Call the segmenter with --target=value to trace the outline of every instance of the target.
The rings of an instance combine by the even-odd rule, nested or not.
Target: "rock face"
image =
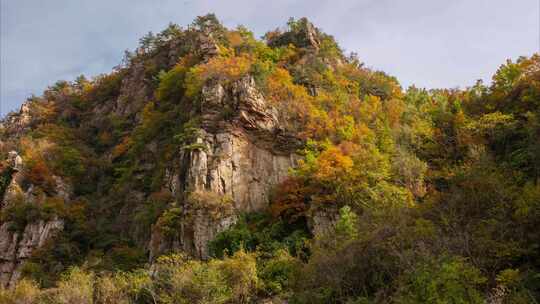
[[[209,35],[205,34],[200,34],[197,38],[199,47],[197,51],[199,55],[205,62],[212,58],[212,57],[217,55],[219,50],[217,45]]]
[[[312,210],[310,209],[307,217],[308,221],[308,225],[310,230],[314,236],[321,236],[332,232],[335,228],[336,224],[339,219],[339,210],[335,207],[330,207],[326,208],[317,208]]]
[[[22,231],[13,229],[13,222],[0,222],[0,286],[11,286],[18,280],[21,274],[21,268],[24,264],[25,260],[29,258],[34,250],[42,246],[59,232],[63,229],[63,220],[56,217],[48,220],[38,220],[27,224]],[[31,185],[23,185],[24,175],[23,160],[16,151],[9,152],[7,161],[8,167],[6,170],[11,173],[11,180],[5,191],[0,204],[0,210],[8,207],[14,204],[23,204],[39,202],[44,199],[43,194],[37,195],[33,191],[34,187]],[[56,192],[59,197],[66,200],[70,198],[71,187],[65,183],[58,177],[54,177],[56,184]]]
[[[23,232],[11,231],[10,227],[11,223],[3,223],[0,227],[0,285],[5,286],[11,286],[18,280],[21,274],[21,269],[25,260],[29,258],[34,250],[44,245],[50,238],[63,229],[63,221],[56,218],[48,221],[41,220],[37,222],[31,223],[26,226]]]
[[[200,258],[208,258],[207,244],[219,232],[227,228],[235,222],[237,213],[259,211],[269,207],[271,189],[287,177],[288,170],[295,165],[298,158],[295,152],[299,143],[294,137],[286,135],[280,127],[276,112],[256,89],[253,78],[245,77],[227,86],[217,83],[206,85],[203,90],[202,122],[194,148],[182,151],[180,167],[176,175],[177,182],[172,183],[180,185],[175,196],[180,196],[193,192],[209,192],[232,199],[233,212],[218,218],[209,216],[206,210],[200,209],[186,219],[178,240],[173,241],[167,246],[163,245],[161,236],[153,234],[151,244],[151,256],[155,256],[168,247],[182,249]],[[191,207],[188,202],[183,208],[188,211]]]

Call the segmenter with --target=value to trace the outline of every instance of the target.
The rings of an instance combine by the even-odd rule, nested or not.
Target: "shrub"
[[[0,197],[4,197],[4,194],[8,187],[11,182],[14,171],[11,167],[2,167],[0,164]]]
[[[159,85],[156,91],[156,98],[159,102],[168,103],[179,103],[184,95],[184,85],[186,74],[188,70],[186,67],[184,62],[182,62],[173,67],[169,72],[162,72],[159,76]]]
[[[166,236],[168,237],[172,237],[176,236],[180,228],[183,212],[182,208],[174,207],[164,211],[162,215],[159,217],[156,223],[156,228]]]
[[[155,281],[156,294],[160,302],[165,303],[217,303],[225,303],[231,299],[232,295],[231,287],[227,286],[224,274],[218,271],[216,262],[203,263],[203,262],[190,260],[181,255],[172,255],[170,256],[160,257],[157,261],[157,274]]]
[[[349,206],[343,206],[339,211],[340,215],[339,219],[336,224],[335,233],[337,238],[343,238],[346,240],[352,240],[358,237],[358,232],[357,228],[358,220],[358,216],[353,212]]]
[[[208,215],[214,219],[218,219],[224,217],[232,215],[234,210],[233,201],[231,197],[227,195],[221,195],[215,192],[211,191],[196,191],[189,194],[188,198],[188,202],[190,207],[190,212],[193,210],[202,210],[208,213]]]
[[[28,224],[37,222],[40,220],[50,220],[57,216],[61,217],[65,214],[66,210],[63,199],[52,197],[47,197],[43,203],[33,202],[26,202],[21,199],[17,200],[0,211],[0,220],[3,222],[11,222],[10,230],[22,232]]]
[[[218,268],[224,275],[227,284],[230,288],[232,292],[231,303],[250,303],[251,298],[255,295],[258,285],[257,269],[255,255],[253,254],[249,254],[242,250],[240,250],[230,257],[225,258],[224,260],[218,262]]]
[[[95,276],[93,273],[85,271],[77,267],[73,267],[64,274],[57,287],[52,294],[51,297],[54,303],[63,304],[70,304],[74,303],[83,304],[92,304],[94,292]]]
[[[478,269],[468,263],[464,259],[457,257],[450,257],[434,263],[420,264],[408,277],[405,284],[398,293],[397,299],[396,303],[464,303],[484,303],[482,293],[479,287],[487,281]]]
[[[186,94],[188,97],[195,98],[200,92],[203,86],[206,82],[211,80],[230,83],[231,82],[239,79],[248,74],[250,70],[253,59],[249,56],[244,54],[239,56],[218,56],[211,59],[205,64],[193,67],[188,74],[185,82]]]
[[[99,75],[94,79],[92,87],[88,89],[86,93],[85,98],[96,102],[101,103],[112,100],[119,95],[122,82],[125,72],[123,71],[119,71],[109,74]]]
[[[112,304],[151,303],[155,303],[155,295],[150,274],[148,271],[141,269],[130,272],[117,272],[109,274],[104,274],[97,278],[94,286],[95,302],[101,304]]]
[[[27,174],[25,175],[28,181],[32,184],[38,186],[42,188],[47,192],[52,192],[55,186],[55,182],[52,178],[52,173],[48,166],[45,163],[45,161],[40,159],[35,162],[30,162],[26,168]]]
[[[255,295],[257,284],[255,257],[244,252],[240,252],[223,260],[211,260],[206,262],[191,260],[181,255],[172,255],[159,258],[157,265],[157,276],[155,281],[158,298],[163,303],[218,303],[247,303]]]
[[[241,217],[238,222],[228,229],[217,234],[215,238],[208,244],[210,255],[214,257],[223,258],[224,256],[233,254],[245,248],[252,250],[256,247],[255,246],[252,233],[247,224],[244,217]]]
[[[155,224],[171,202],[172,202],[173,198],[169,191],[162,190],[162,191],[151,193],[143,204],[137,206],[135,212],[134,219],[137,224],[137,232],[141,232],[141,234],[147,235],[151,230],[152,225]]]
[[[0,214],[2,222],[10,222],[10,229],[14,231],[22,232],[25,228],[27,224],[32,223],[33,221],[41,219],[42,215],[40,206],[35,203],[28,203],[20,201],[9,205],[6,208],[2,209]]]
[[[128,296],[128,283],[123,277],[119,275],[113,276],[105,276],[98,279],[95,286],[96,290],[96,299],[98,303],[103,304],[130,304],[131,302]]]
[[[294,284],[296,277],[301,269],[301,265],[300,261],[291,256],[287,250],[278,250],[275,254],[275,256],[267,260],[261,262],[261,264],[258,268],[258,274],[261,281],[261,286],[265,293],[272,295],[280,295],[290,291]]]
[[[243,214],[236,223],[228,229],[217,234],[215,238],[209,244],[209,251],[211,256],[222,258],[228,255],[233,255],[237,252],[244,250],[252,252],[257,250],[263,255],[271,257],[277,251],[284,248],[294,255],[302,255],[306,249],[306,242],[310,235],[308,231],[306,221],[302,218],[292,222],[287,222],[278,219],[274,219],[267,214],[261,213]]]
[[[0,303],[5,304],[34,304],[43,303],[39,300],[42,299],[42,293],[40,290],[38,285],[33,281],[25,279],[21,279],[14,287],[7,289],[0,286]]]

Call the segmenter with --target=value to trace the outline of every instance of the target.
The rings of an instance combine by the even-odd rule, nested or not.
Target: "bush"
[[[52,301],[59,304],[71,304],[75,303],[80,304],[90,304],[94,303],[93,298],[94,292],[95,276],[92,272],[87,272],[77,267],[72,267],[68,272],[64,274],[58,285],[58,286],[50,296]]]
[[[243,214],[236,223],[228,229],[217,234],[215,238],[209,244],[209,251],[211,256],[221,258],[228,255],[232,255],[239,251],[244,250],[252,252],[258,250],[262,255],[271,256],[277,251],[281,249],[287,249],[291,254],[300,256],[306,253],[306,241],[310,237],[305,220],[302,218],[290,223],[278,219],[274,219],[267,214],[261,213]]]
[[[158,258],[156,266],[157,274],[154,280],[156,295],[161,303],[225,303],[232,298],[232,292],[230,288],[226,283],[224,274],[218,271],[216,262],[211,262],[207,264],[203,262],[190,260],[181,255],[171,255]]]
[[[97,295],[96,298],[97,302],[101,304],[130,304],[131,302],[128,296],[128,282],[124,278],[119,275],[113,276],[106,276],[98,279],[95,286]]]
[[[179,63],[168,72],[162,72],[159,77],[159,85],[156,91],[156,97],[159,102],[166,103],[179,103],[184,95],[184,83],[186,74],[188,70],[183,63]]]
[[[443,258],[439,261],[434,263],[420,264],[414,272],[409,275],[404,286],[399,290],[396,303],[454,303],[458,304],[473,303],[484,303],[482,292],[480,288],[487,280],[478,269],[468,263],[464,259],[457,257]]]
[[[43,303],[39,300],[42,299],[42,293],[40,290],[38,285],[33,281],[25,279],[19,281],[15,286],[9,289],[6,289],[0,286],[0,303],[5,304],[34,304]]]
[[[149,272],[145,270],[137,270],[135,271],[126,273],[124,272],[118,272],[110,274],[106,274],[101,276],[96,279],[95,288],[95,297],[96,303],[103,304],[112,304],[151,303],[155,303],[154,298],[155,297],[152,285],[152,281]]]
[[[5,168],[0,165],[0,197],[4,197],[4,194],[11,182],[14,171],[15,170],[10,167],[5,167]]]
[[[250,56],[243,54],[239,56],[220,56],[214,57],[204,64],[193,67],[188,74],[185,82],[186,94],[189,97],[194,98],[199,95],[204,84],[208,81],[219,81],[223,83],[229,83],[239,79],[248,74],[251,68],[253,60]]]
[[[207,213],[211,218],[216,219],[226,217],[232,215],[234,211],[232,198],[228,195],[221,195],[217,193],[210,191],[196,191],[189,194],[188,198],[189,208],[188,212],[191,212],[195,210],[201,210]]]
[[[262,261],[258,272],[262,287],[265,292],[270,295],[280,295],[290,291],[301,268],[301,262],[290,255],[288,251],[284,250],[280,250],[276,252],[275,256],[265,261]]]
[[[26,202],[21,199],[17,200],[0,211],[0,220],[3,222],[10,222],[11,224],[10,229],[14,231],[22,232],[28,224],[37,222],[40,220],[51,220],[57,216],[62,218],[66,211],[63,199],[58,198],[46,198],[43,203],[31,202]]]
[[[226,281],[232,292],[232,297],[231,299],[232,303],[250,303],[250,300],[256,293],[258,285],[258,281],[256,264],[256,260],[254,254],[249,254],[242,250],[240,250],[231,257],[228,257],[223,260],[218,262],[218,267],[224,275]]]
[[[183,213],[182,208],[174,207],[164,211],[163,213],[158,219],[155,227],[167,237],[172,237],[177,236],[178,231],[180,231],[180,226],[182,218]]]

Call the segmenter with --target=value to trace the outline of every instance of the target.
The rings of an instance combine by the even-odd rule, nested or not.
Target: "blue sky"
[[[333,35],[347,52],[354,51],[367,66],[384,71],[397,77],[404,87],[414,84],[420,87],[465,87],[473,84],[478,78],[488,82],[498,66],[507,59],[539,52],[539,0],[449,0],[335,0],[331,1],[315,0],[290,1],[280,0],[217,0],[211,1],[175,0],[0,0],[0,90],[1,116],[12,110],[16,110],[25,99],[32,94],[39,95],[49,85],[60,79],[71,80],[81,73],[90,76],[109,71],[120,62],[124,50],[135,48],[139,38],[149,31],[158,32],[170,22],[185,26],[197,16],[214,11],[226,26],[245,25],[260,36],[269,30],[284,25],[289,17],[307,17],[326,32]]]

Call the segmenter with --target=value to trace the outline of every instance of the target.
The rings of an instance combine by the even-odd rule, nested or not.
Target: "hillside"
[[[396,78],[365,67],[356,54],[344,54],[335,40],[305,19],[289,20],[286,27],[268,32],[259,40],[246,28],[227,29],[212,14],[201,17],[185,28],[172,24],[160,33],[145,35],[135,51],[126,53],[121,64],[110,73],[90,79],[81,76],[73,81],[60,81],[24,103],[19,112],[5,116],[0,131],[0,303],[536,303],[540,298],[540,138],[540,56],[523,57],[500,66],[489,86],[479,82],[467,89],[403,89]]]

